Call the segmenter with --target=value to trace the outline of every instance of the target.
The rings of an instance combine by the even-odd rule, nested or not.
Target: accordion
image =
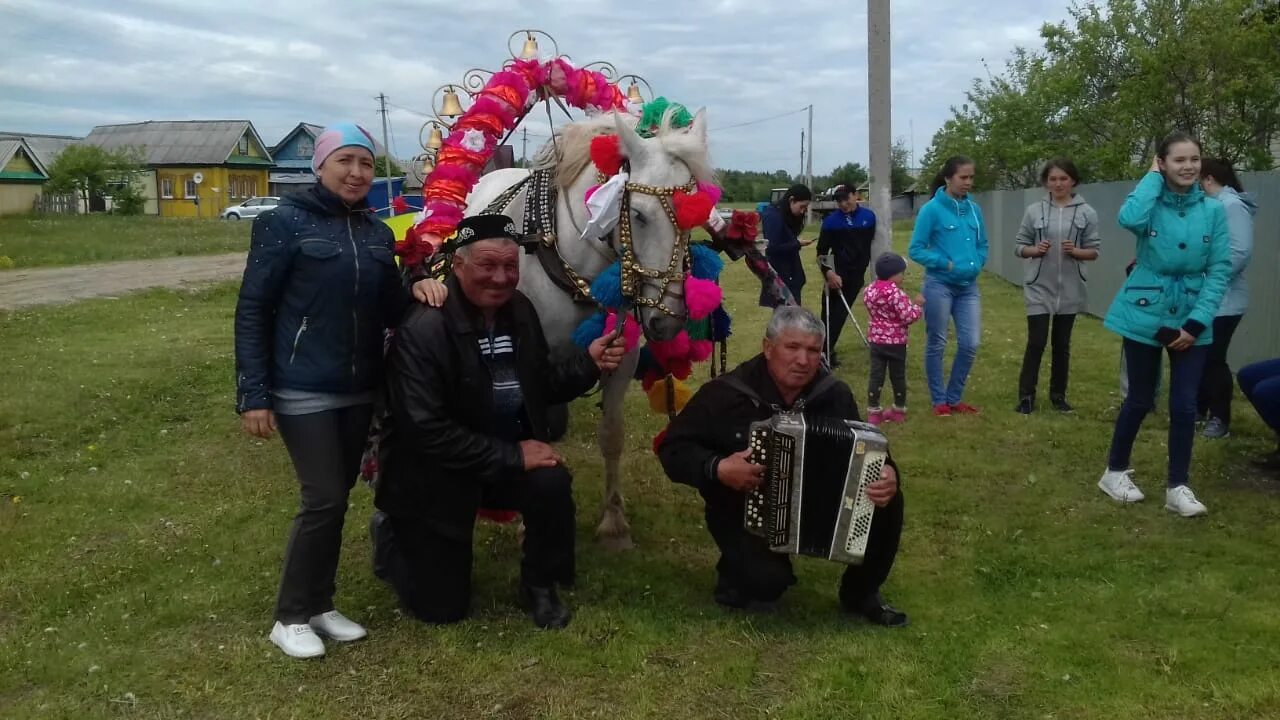
[[[768,420],[753,423],[750,428],[749,453],[751,461],[766,468],[761,486],[749,494],[744,509],[744,527],[748,532],[764,538],[773,552],[814,556],[849,564],[862,564],[875,508],[865,493],[866,487],[880,478],[881,471],[888,458],[888,440],[875,426],[855,421],[805,417],[799,413],[778,413]]]

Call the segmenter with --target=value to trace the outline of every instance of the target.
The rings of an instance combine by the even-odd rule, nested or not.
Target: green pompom
[[[672,127],[680,128],[689,126],[692,122],[693,117],[686,107],[678,103],[674,103],[661,96],[644,105],[642,115],[636,129],[638,134],[646,138],[654,136],[661,122],[663,116],[669,108],[675,108],[671,123]]]

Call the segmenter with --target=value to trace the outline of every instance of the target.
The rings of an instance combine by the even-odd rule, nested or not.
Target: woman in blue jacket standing
[[[1231,405],[1234,383],[1227,356],[1232,338],[1248,306],[1248,288],[1244,273],[1251,260],[1253,247],[1253,218],[1257,211],[1257,205],[1250,194],[1245,191],[1230,163],[1217,158],[1204,158],[1201,169],[1201,186],[1206,194],[1222,203],[1226,215],[1230,246],[1231,271],[1230,282],[1213,322],[1213,337],[1199,391],[1198,409],[1209,416],[1202,433],[1207,438],[1216,439],[1228,436],[1231,419]]]
[[[761,214],[761,232],[767,241],[766,256],[770,265],[784,282],[798,304],[802,304],[801,292],[806,279],[800,256],[801,248],[809,243],[800,241],[799,236],[804,228],[805,219],[812,197],[810,189],[801,183],[790,187],[779,201],[765,207]],[[762,288],[760,306],[773,307],[775,303],[767,288]]]
[[[374,176],[374,143],[367,130],[344,122],[326,129],[315,141],[313,163],[318,182],[311,189],[284,198],[279,207],[256,218],[235,316],[237,406],[245,432],[266,439],[278,428],[293,462],[301,490],[301,506],[289,535],[270,640],[291,657],[313,657],[325,654],[317,632],[339,642],[364,638],[366,630],[334,609],[335,579],[349,492],[356,478],[371,419],[374,391],[382,376],[384,330],[395,326],[409,301],[394,259],[394,239],[391,230],[373,214],[365,199]],[[425,300],[435,281],[424,280],[413,288]]]
[[[919,211],[909,248],[910,258],[926,268],[924,286],[926,335],[925,368],[934,415],[978,414],[977,408],[962,401],[963,392],[976,355],[980,339],[980,297],[977,279],[987,259],[988,241],[981,211],[969,194],[975,175],[974,162],[967,157],[957,156],[948,159],[933,182],[933,197]],[[948,382],[944,385],[943,357],[952,320],[955,324],[958,345]]]
[[[1160,144],[1150,172],[1135,187],[1120,210],[1118,223],[1136,236],[1137,264],[1115,298],[1105,318],[1105,326],[1122,336],[1130,386],[1116,421],[1106,470],[1098,487],[1116,501],[1133,503],[1145,497],[1132,481],[1133,471],[1129,466],[1132,448],[1143,420],[1154,405],[1155,385],[1161,353],[1167,349],[1171,367],[1169,394],[1168,470],[1165,508],[1187,518],[1207,513],[1187,484],[1195,429],[1196,398],[1213,333],[1213,322],[1231,275],[1230,243],[1223,204],[1206,196],[1198,182],[1201,169],[1201,149],[1198,141],[1183,133],[1174,133]]]

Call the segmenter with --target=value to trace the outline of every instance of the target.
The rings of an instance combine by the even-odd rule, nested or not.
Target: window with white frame
[[[172,199],[174,190],[174,180],[170,177],[163,177],[161,180],[161,197],[165,199]]]
[[[197,184],[193,178],[186,178],[184,182],[184,198],[197,198]]]
[[[249,155],[249,140],[247,135],[240,138],[238,144],[237,151],[239,155]]]

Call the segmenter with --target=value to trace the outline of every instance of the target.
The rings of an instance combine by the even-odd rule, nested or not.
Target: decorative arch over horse
[[[521,264],[520,290],[534,303],[553,354],[619,329],[630,351],[617,371],[602,380],[602,414],[597,435],[605,463],[605,490],[597,534],[607,547],[622,549],[632,546],[621,488],[620,461],[623,442],[623,402],[630,379],[642,375],[653,408],[674,415],[690,392],[679,383],[690,376],[693,364],[710,358],[714,340],[726,338],[730,329],[716,281],[723,264],[715,250],[690,243],[690,231],[711,219],[720,192],[712,183],[704,115],[659,98],[643,104],[631,100],[602,72],[573,66],[564,56],[545,61],[515,56],[472,94],[472,102],[453,125],[424,184],[424,208],[396,248],[406,266],[445,267],[449,236],[464,215],[498,211],[513,217],[528,240]],[[588,118],[561,126],[535,156],[532,169],[504,169],[480,175],[495,148],[539,101],[563,102],[587,111]],[[648,342],[642,353],[638,344],[642,334]],[[628,94],[637,101],[636,84]]]

